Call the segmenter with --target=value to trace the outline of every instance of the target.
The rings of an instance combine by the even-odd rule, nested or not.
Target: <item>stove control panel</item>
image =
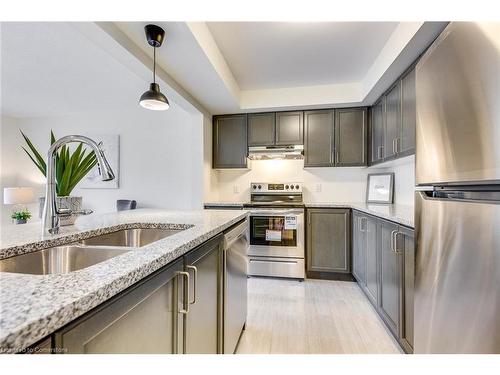
[[[252,193],[302,193],[302,183],[294,182],[289,182],[287,183],[251,183],[250,189]]]

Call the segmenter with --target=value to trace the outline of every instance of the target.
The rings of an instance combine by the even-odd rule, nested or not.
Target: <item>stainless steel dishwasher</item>
[[[223,292],[224,294],[222,310],[222,351],[225,355],[235,353],[239,339],[245,327],[247,315],[247,271],[248,265],[247,256],[247,252],[249,244],[248,237],[248,220],[246,220],[227,232],[224,237],[223,256]]]

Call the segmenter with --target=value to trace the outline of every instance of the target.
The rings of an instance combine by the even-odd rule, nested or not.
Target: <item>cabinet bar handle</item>
[[[398,241],[398,235],[402,233],[398,232],[400,231],[396,231],[395,236],[393,237],[395,237],[394,241],[395,245],[394,244],[395,252],[395,253],[399,255],[400,254],[402,253],[398,250],[397,243],[398,243],[397,239]]]
[[[335,151],[335,163],[338,164],[339,162],[339,152],[337,151]]]
[[[181,276],[185,277],[187,284],[187,298],[183,298],[183,309],[180,310],[179,313],[187,315],[189,312],[189,287],[190,281],[189,283],[190,277],[188,272],[180,271],[178,271],[177,274]]]
[[[185,267],[188,269],[193,269],[194,273],[193,282],[193,291],[194,289],[193,296],[193,301],[189,302],[189,304],[193,304],[196,303],[197,289],[197,267],[195,266],[189,265]]]
[[[397,230],[393,230],[391,233],[391,251],[394,253],[396,253],[395,246],[395,235],[397,232]]]

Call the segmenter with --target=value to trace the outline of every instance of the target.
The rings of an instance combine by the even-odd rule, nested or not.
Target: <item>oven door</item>
[[[303,209],[268,209],[264,210],[253,210],[250,215],[249,230],[250,245],[248,255],[253,256],[295,257],[304,258],[304,213]]]

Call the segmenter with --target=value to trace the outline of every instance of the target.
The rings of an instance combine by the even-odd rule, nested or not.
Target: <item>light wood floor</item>
[[[277,354],[376,353],[401,353],[399,347],[385,327],[373,308],[355,282],[316,280],[308,280],[301,282],[292,280],[257,278],[248,279],[249,292],[247,324],[237,350],[237,354]]]

